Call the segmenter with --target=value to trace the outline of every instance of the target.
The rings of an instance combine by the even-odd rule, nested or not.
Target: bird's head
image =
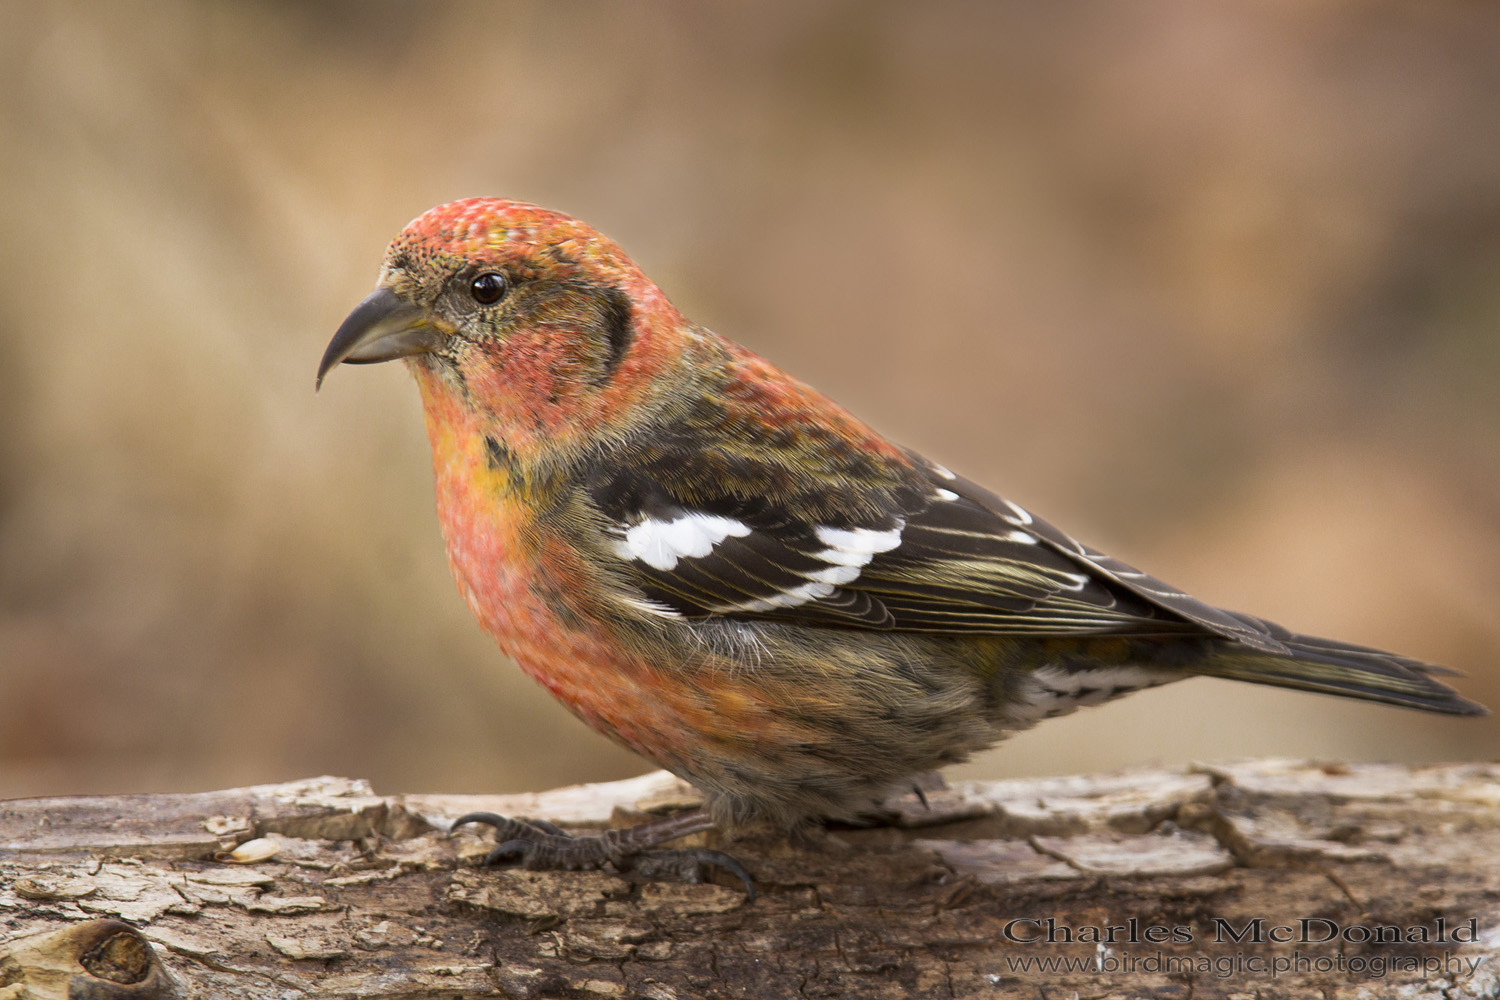
[[[438,206],[413,220],[388,248],[376,289],[346,318],[328,346],[318,368],[318,384],[338,363],[375,363],[404,357],[420,384],[430,421],[458,411],[520,449],[564,446],[633,409],[677,366],[689,326],[619,246],[586,224],[563,214],[507,199],[474,198]]]

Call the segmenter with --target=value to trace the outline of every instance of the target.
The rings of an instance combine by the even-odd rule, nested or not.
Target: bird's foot
[[[632,872],[648,878],[675,877],[691,883],[704,882],[713,868],[722,869],[743,882],[748,902],[755,899],[754,881],[740,862],[723,852],[703,848],[663,849],[655,845],[713,827],[713,821],[703,809],[675,815],[621,830],[609,830],[596,834],[569,835],[547,820],[519,820],[481,811],[460,816],[453,824],[453,829],[469,823],[481,823],[495,828],[498,845],[485,857],[485,866],[539,870],[589,870],[603,868],[606,864],[621,872]]]

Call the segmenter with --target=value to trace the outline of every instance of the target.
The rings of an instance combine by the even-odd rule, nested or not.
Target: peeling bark
[[[667,774],[524,796],[376,796],[364,782],[333,778],[200,794],[0,801],[0,999],[207,997],[241,998],[554,997],[738,998],[831,997],[1495,997],[1500,978],[1500,765],[1324,766],[1282,760],[1051,779],[966,783],[892,801],[880,826],[825,831],[795,843],[754,832],[723,844],[755,873],[762,898],[748,906],[736,885],[645,882],[613,872],[519,872],[476,868],[491,845],[477,829],[444,834],[455,815],[476,810],[543,818],[577,828],[636,822],[644,813],[695,805],[696,793]]]

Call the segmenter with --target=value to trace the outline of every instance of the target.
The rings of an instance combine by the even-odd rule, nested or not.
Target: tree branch
[[[886,821],[870,828],[825,830],[795,842],[755,832],[722,844],[755,874],[762,899],[750,906],[730,879],[708,886],[639,881],[613,872],[520,872],[474,868],[491,846],[479,830],[441,833],[462,812],[491,811],[582,827],[635,822],[647,813],[697,804],[694,790],[666,774],[524,796],[376,796],[364,782],[333,778],[200,794],[35,799],[0,802],[0,999],[188,997],[881,997],[1262,996],[1496,996],[1500,983],[1500,767],[1484,764],[1413,767],[1260,762],[958,785],[892,800]]]

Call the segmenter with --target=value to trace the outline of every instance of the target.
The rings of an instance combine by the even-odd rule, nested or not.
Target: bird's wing
[[[717,616],[784,620],[878,630],[1038,636],[1218,634],[1270,652],[1285,652],[1282,644],[1236,616],[1204,604],[1117,560],[1086,547],[1021,508],[913,454],[877,469],[818,475],[809,483],[785,480],[785,462],[758,464],[745,456],[703,456],[680,450],[674,460],[657,448],[656,458],[598,465],[586,478],[586,486],[603,519],[606,544],[651,609],[690,619]]]

